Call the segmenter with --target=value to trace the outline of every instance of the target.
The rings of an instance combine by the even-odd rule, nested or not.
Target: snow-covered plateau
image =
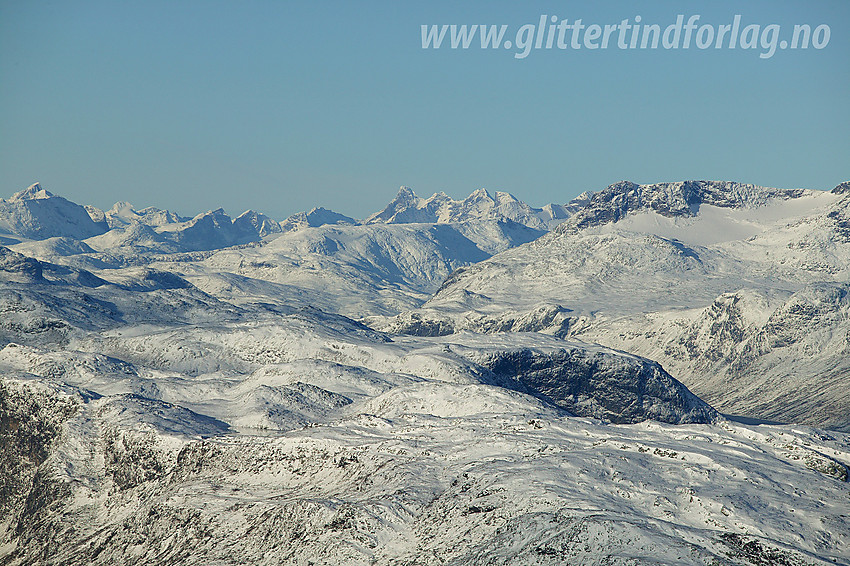
[[[796,565],[850,564],[850,183],[828,192],[706,181],[638,185],[624,181],[557,206],[533,207],[506,193],[480,190],[459,201],[440,192],[425,200],[404,186],[386,208],[360,220],[321,207],[278,221],[252,210],[233,218],[220,209],[190,217],[122,202],[107,210],[77,205],[35,184],[0,204],[0,565],[168,564],[503,565],[607,564]]]

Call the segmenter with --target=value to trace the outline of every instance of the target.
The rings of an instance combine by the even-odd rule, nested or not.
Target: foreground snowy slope
[[[850,460],[850,437],[801,428],[732,425],[672,425],[653,423],[615,426],[567,416],[527,397],[489,386],[433,383],[397,388],[352,407],[349,415],[332,422],[273,436],[227,433],[220,422],[169,405],[132,398],[100,397],[76,389],[23,380],[0,385],[0,407],[8,417],[25,424],[3,439],[15,475],[6,467],[0,476],[7,503],[21,502],[7,516],[3,563],[104,564],[131,562],[183,564],[688,564],[832,564],[850,561],[850,526],[845,512],[850,494],[842,461]]]

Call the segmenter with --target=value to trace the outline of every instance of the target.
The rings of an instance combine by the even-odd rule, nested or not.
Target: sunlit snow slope
[[[850,563],[850,434],[809,425],[844,426],[848,409],[850,187],[827,193],[715,182],[618,184],[564,204],[534,208],[505,193],[480,190],[460,201],[439,193],[425,200],[404,187],[386,208],[361,221],[320,208],[278,222],[252,210],[232,219],[221,209],[186,218],[162,209],[117,204],[107,211],[76,205],[35,185],[0,203],[0,565],[167,564],[540,565],[573,564],[820,565]],[[729,418],[714,409],[801,424],[761,424],[753,418]]]

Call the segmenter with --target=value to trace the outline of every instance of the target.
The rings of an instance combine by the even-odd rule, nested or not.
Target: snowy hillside
[[[187,218],[162,209],[118,203],[108,211],[76,205],[35,185],[0,204],[0,520],[0,565],[214,564],[406,564],[821,565],[850,563],[850,418],[850,191],[779,190],[718,181],[637,185],[624,182],[560,205],[533,208],[508,194],[477,191],[460,202],[440,193],[424,200],[405,187],[387,207],[361,222],[319,207],[279,222],[252,210],[232,219],[221,208]],[[758,418],[799,424],[759,424]]]
[[[261,246],[221,250],[201,262],[182,266],[182,273],[199,288],[230,301],[260,300],[278,304],[312,305],[349,316],[385,315],[416,307],[426,300],[455,269],[483,260],[498,252],[536,239],[542,233],[518,224],[496,221],[482,221],[463,224],[416,224],[361,226],[328,225],[286,233]]]
[[[846,435],[828,435],[814,429],[723,424],[715,425],[609,425],[569,416],[522,395],[484,385],[432,383],[396,387],[350,408],[345,417],[272,436],[228,431],[225,423],[176,406],[133,395],[101,396],[82,390],[26,378],[1,382],[0,407],[9,422],[26,423],[4,439],[8,463],[0,476],[7,506],[6,562],[62,564],[166,563],[173,564],[304,564],[487,564],[835,564],[850,561],[850,529],[845,512],[849,493],[843,461],[850,459],[850,441]]]
[[[837,426],[850,424],[847,390],[849,372],[845,286],[850,280],[850,200],[840,191],[781,190],[729,183],[701,182],[637,185],[623,181],[595,194],[589,204],[550,234],[453,274],[431,300],[418,310],[371,322],[380,329],[416,334],[446,334],[462,329],[492,332],[516,327],[578,337],[655,359],[722,410],[768,419]],[[737,293],[759,297],[745,314],[713,321],[712,305],[726,304],[728,295]]]

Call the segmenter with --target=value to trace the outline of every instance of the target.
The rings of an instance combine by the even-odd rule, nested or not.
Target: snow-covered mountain
[[[842,191],[783,190],[705,181],[643,185],[621,182],[595,194],[587,205],[549,235],[454,273],[422,309],[372,323],[387,331],[420,334],[447,334],[462,329],[489,332],[519,328],[577,337],[657,359],[678,377],[723,410],[769,419],[845,426],[850,422],[847,389],[850,372],[843,299],[850,276],[850,201]],[[746,314],[715,315],[717,305],[739,304],[729,296],[751,296]]]
[[[540,237],[540,232],[515,223],[499,221],[480,221],[462,224],[346,225],[327,225],[285,233],[259,246],[250,246],[221,250],[198,262],[184,263],[177,267],[181,273],[200,288],[225,300],[241,303],[247,300],[278,304],[310,305],[349,316],[387,315],[419,306],[437,289],[446,277],[456,269],[485,259],[496,253]]]
[[[116,247],[130,248],[126,251],[131,255],[146,251],[153,252],[171,253],[176,250],[189,252],[214,250],[261,240],[265,236],[281,232],[280,224],[263,214],[248,210],[233,220],[222,208],[199,214],[193,218],[187,219],[156,209],[147,209],[138,213],[128,207],[120,210],[121,215],[107,214],[112,230],[90,244],[100,251],[108,251]]]
[[[684,218],[698,216],[702,205],[724,209],[749,209],[760,208],[776,202],[810,195],[810,191],[767,188],[753,185],[721,181],[691,181],[642,185],[626,181],[622,181],[586,197],[586,203],[562,230],[573,231],[619,221],[631,214],[650,211],[667,218]]]
[[[92,219],[98,221],[105,221],[110,229],[123,227],[135,223],[140,223],[155,227],[162,226],[166,224],[184,222],[190,220],[168,210],[163,210],[153,207],[148,207],[137,212],[129,202],[123,201],[114,204],[112,208],[106,212],[89,205],[85,207]]]
[[[283,221],[280,225],[283,232],[294,231],[310,227],[318,227],[329,224],[340,225],[350,225],[357,224],[356,220],[342,214],[320,207],[318,207],[306,212],[302,212],[292,215]]]
[[[105,232],[107,227],[105,222],[96,222],[90,217],[85,208],[47,191],[37,183],[15,194],[10,199],[0,199],[0,235],[6,243],[20,241],[16,237],[32,239],[43,239],[53,237],[69,237],[81,240]],[[12,235],[11,239],[5,235]]]
[[[284,232],[332,224],[340,225],[369,224],[465,224],[471,222],[491,221],[514,222],[535,230],[548,232],[586,204],[592,193],[583,193],[565,205],[549,204],[537,209],[505,192],[497,192],[493,196],[485,189],[478,189],[462,200],[454,200],[443,192],[439,192],[426,199],[417,196],[410,187],[402,186],[393,200],[383,209],[370,215],[361,221],[321,207],[293,215],[280,224]]]
[[[79,206],[32,187],[0,205],[0,407],[0,564],[633,564],[769,565],[850,563],[849,481],[850,433],[801,425],[847,425],[850,331],[850,184],[825,192],[701,181],[650,185],[620,184],[537,210],[504,193],[476,192],[460,202],[439,194],[423,200],[406,188],[382,211],[362,222],[319,208],[279,222],[251,210],[233,219],[220,209],[186,218],[158,209],[118,204],[108,211]],[[758,417],[798,424],[761,424]]]
[[[465,211],[462,215],[426,223],[378,223],[366,225],[346,216],[320,208],[295,215],[280,223],[251,210],[232,220],[221,208],[189,219],[152,207],[137,211],[128,203],[120,202],[106,212],[88,206],[89,216],[112,229],[81,240],[36,239],[13,244],[14,249],[49,262],[67,264],[83,270],[117,269],[145,265],[177,274],[217,297],[238,303],[263,302],[283,308],[314,306],[351,316],[388,315],[417,307],[431,295],[451,272],[514,246],[534,240],[544,232],[491,210]],[[532,209],[510,197],[516,206]],[[464,202],[473,202],[480,191]]]
[[[497,192],[492,197],[486,189],[478,189],[461,201],[454,200],[444,193],[439,192],[426,199],[416,196],[410,187],[401,187],[396,197],[384,209],[369,216],[363,223],[369,224],[382,223],[460,223],[472,220],[495,219],[506,219],[539,230],[550,230],[566,219],[583,201],[588,195],[582,195],[572,202],[565,205],[548,204],[542,209],[534,208],[505,192]]]

